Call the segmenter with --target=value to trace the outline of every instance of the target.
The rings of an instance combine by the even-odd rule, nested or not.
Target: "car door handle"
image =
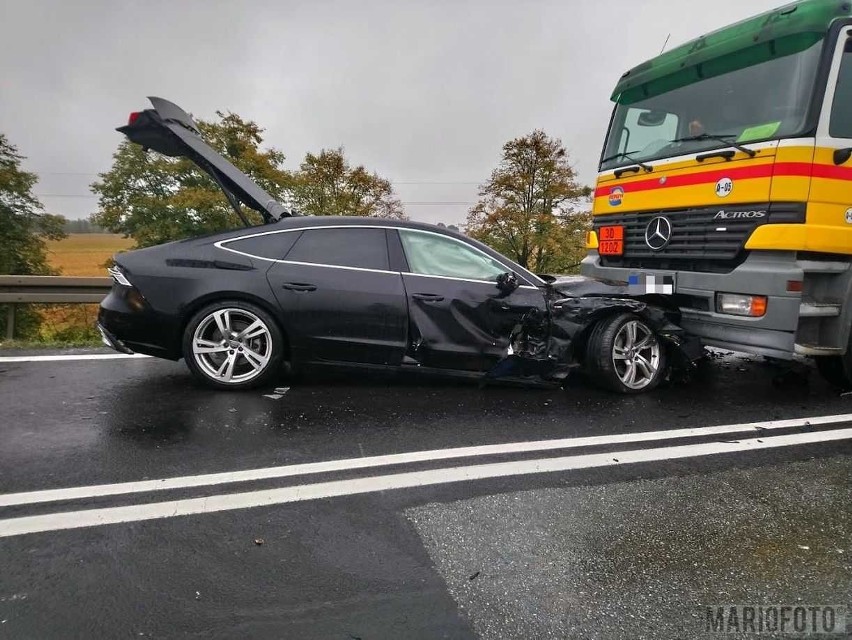
[[[317,289],[316,285],[303,283],[289,283],[285,283],[282,288],[295,291],[302,291],[307,292],[314,291]]]
[[[444,300],[444,296],[439,295],[435,294],[421,293],[415,293],[411,295],[414,299],[423,301],[428,302],[439,302]]]

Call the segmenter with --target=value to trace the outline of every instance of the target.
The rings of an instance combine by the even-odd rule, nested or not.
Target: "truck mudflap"
[[[536,308],[529,310],[511,332],[509,348],[505,357],[483,376],[485,381],[500,378],[526,378],[532,381],[556,382],[565,379],[572,370],[582,365],[586,341],[593,327],[600,321],[616,313],[627,312],[637,315],[653,329],[668,352],[670,370],[683,375],[693,369],[705,353],[700,339],[690,334],[680,326],[680,311],[667,296],[641,296],[629,295],[627,285],[580,276],[553,280],[546,289],[544,310]]]

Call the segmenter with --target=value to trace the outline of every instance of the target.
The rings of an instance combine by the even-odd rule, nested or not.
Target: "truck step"
[[[835,356],[844,354],[844,349],[827,347],[817,345],[803,344],[796,343],[794,349],[796,354],[806,356],[813,356],[817,357],[824,356]]]
[[[833,303],[823,303],[810,301],[806,302],[803,301],[800,305],[800,309],[799,313],[800,317],[836,317],[840,315],[841,311],[841,305]]]
[[[850,262],[834,261],[825,261],[803,260],[799,260],[798,265],[805,273],[842,273],[850,269]]]

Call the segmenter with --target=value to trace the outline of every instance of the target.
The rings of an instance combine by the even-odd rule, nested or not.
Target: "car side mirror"
[[[507,295],[513,292],[520,286],[516,275],[511,272],[505,272],[507,273],[500,274],[497,279],[497,286],[501,293]]]

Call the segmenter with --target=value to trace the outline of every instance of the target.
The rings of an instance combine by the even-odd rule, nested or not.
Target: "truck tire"
[[[845,391],[852,390],[852,332],[850,338],[849,345],[845,354],[840,356],[825,356],[815,358],[817,368],[823,378],[832,385]]]
[[[635,394],[649,391],[656,387],[664,377],[666,372],[666,352],[653,329],[638,316],[631,313],[620,313],[601,320],[592,330],[587,344],[585,364],[590,377],[601,386],[623,394]]]

